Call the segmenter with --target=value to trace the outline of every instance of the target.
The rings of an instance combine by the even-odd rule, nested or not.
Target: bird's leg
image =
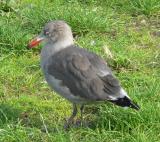
[[[69,126],[73,121],[73,120],[77,113],[77,108],[76,104],[73,104],[73,110],[72,114],[68,120],[65,124],[64,127],[65,129],[69,128]]]
[[[81,117],[81,126],[83,123],[83,115],[84,105],[81,105],[80,109]]]
[[[73,104],[73,110],[72,114],[68,120],[70,122],[72,122],[74,118],[77,114],[77,108],[76,104]]]
[[[75,125],[76,127],[83,126],[83,115],[84,105],[81,105],[80,108],[80,119],[77,119]]]

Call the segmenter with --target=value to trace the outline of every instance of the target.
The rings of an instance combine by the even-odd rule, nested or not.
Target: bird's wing
[[[107,70],[107,68],[101,66],[106,66],[102,61],[102,60],[95,55],[85,50],[73,47],[69,47],[57,53],[48,60],[50,60],[46,66],[48,74],[52,75],[55,78],[62,81],[62,84],[68,88],[73,95],[83,98],[87,100],[87,99],[91,101],[96,100],[109,100],[115,97],[120,89],[120,85],[117,79],[112,75],[110,70]],[[91,60],[91,56],[95,56],[96,57],[92,59],[96,59],[95,62]],[[99,69],[99,67],[103,68],[102,73],[101,75],[101,69]],[[97,62],[96,64],[94,63]],[[103,73],[105,72],[106,74]]]
[[[88,58],[88,59],[93,66],[94,66],[97,71],[97,73],[101,76],[105,76],[109,74],[112,74],[112,72],[110,68],[108,67],[106,62],[99,56],[94,53],[88,52],[86,51],[88,50],[82,49],[79,50],[83,50],[83,51]]]

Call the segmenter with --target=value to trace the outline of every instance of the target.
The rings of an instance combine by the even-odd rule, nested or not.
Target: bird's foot
[[[70,128],[70,126],[74,124],[74,120],[66,119],[65,118],[64,129],[67,130]]]
[[[77,119],[74,126],[77,127],[90,127],[91,123],[90,121],[80,120],[82,119]]]
[[[77,121],[72,120],[72,121],[68,119],[65,119],[64,130],[68,131],[71,126],[75,127],[73,128],[84,127],[89,127],[93,124],[92,123],[91,121],[86,121],[79,119],[75,120]]]

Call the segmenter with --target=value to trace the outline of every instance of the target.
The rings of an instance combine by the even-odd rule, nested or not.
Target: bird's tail
[[[133,102],[126,96],[125,96],[121,98],[117,98],[116,100],[110,100],[111,102],[119,106],[124,107],[129,107],[134,109],[139,110],[140,108],[137,104]]]

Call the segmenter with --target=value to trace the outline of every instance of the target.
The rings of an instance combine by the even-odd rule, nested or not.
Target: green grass
[[[86,1],[80,0],[33,0],[9,0],[7,1],[1,1],[0,12],[0,67],[0,141],[5,142],[51,142],[67,142],[71,141],[88,142],[94,141],[99,142],[160,142],[160,73],[160,0],[126,0],[122,1],[118,0],[107,1],[103,0],[90,0]],[[130,109],[125,110],[109,103],[87,106],[85,110],[84,119],[92,122],[88,127],[73,127],[67,132],[63,130],[64,119],[71,114],[71,104],[50,90],[44,79],[40,69],[39,58],[40,48],[29,50],[26,47],[29,40],[39,33],[46,22],[55,19],[62,19],[68,22],[72,28],[77,44],[94,52],[104,58],[121,82],[122,86],[126,89],[131,98],[137,102],[141,106],[141,110],[137,112]],[[111,59],[104,51],[103,47],[108,47],[113,55]]]

